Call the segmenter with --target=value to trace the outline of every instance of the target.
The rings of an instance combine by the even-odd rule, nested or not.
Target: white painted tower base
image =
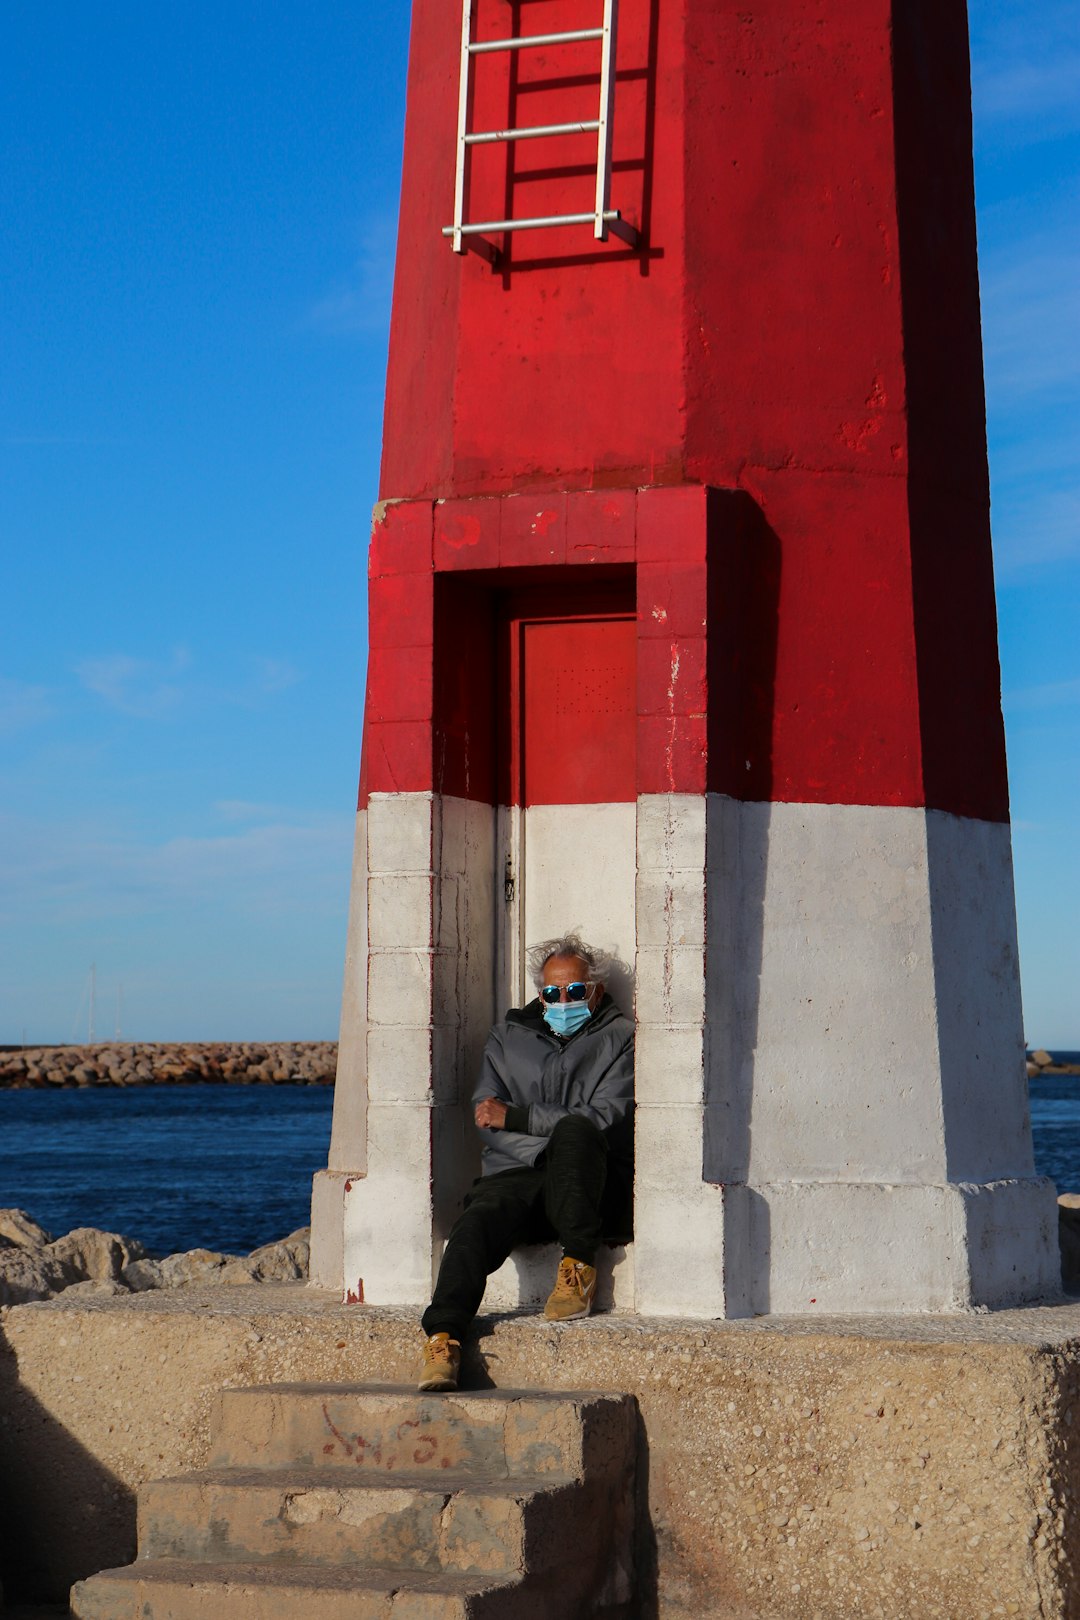
[[[613,1268],[615,1305],[647,1314],[704,1318],[771,1313],[954,1311],[1055,1297],[1059,1290],[1054,1186],[1034,1173],[1024,1063],[1009,828],[919,809],[741,803],[719,796],[645,796],[637,802],[636,969],[637,1064],[635,1245]],[[494,884],[499,812],[466,801],[422,795],[376,795],[359,818],[331,1166],[315,1181],[312,1279],[377,1304],[425,1305],[447,1230],[478,1167],[468,1103],[486,1031],[501,1009],[497,952],[505,929]],[[488,1307],[503,1308],[541,1298],[551,1256],[527,1250],[492,1280]]]
[[[480,1167],[468,1104],[473,1076],[492,1020],[494,815],[492,808],[429,794],[376,795],[358,815],[333,1129],[328,1171],[315,1178],[312,1214],[312,1281],[373,1303],[421,1305],[429,1300],[436,1261],[466,1189]]]
[[[636,1305],[643,1313],[699,1316],[962,1309],[1053,1297],[1059,1290],[1054,1188],[1034,1174],[1023,1050],[1009,828],[916,809],[752,804],[680,795],[639,801]]]

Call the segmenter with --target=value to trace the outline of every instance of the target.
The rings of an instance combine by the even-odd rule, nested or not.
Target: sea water
[[[308,1224],[312,1175],[327,1164],[333,1094],[331,1086],[148,1085],[139,1087],[0,1091],[0,1207],[22,1207],[56,1236],[78,1226],[93,1226],[137,1239],[154,1255],[199,1247],[241,1254]]]
[[[56,1235],[78,1226],[93,1226],[139,1239],[151,1253],[162,1254],[197,1247],[242,1254],[308,1223],[312,1175],[326,1166],[333,1096],[332,1087],[152,1085],[122,1089],[0,1091],[0,1207],[22,1207]],[[1030,1083],[1036,1172],[1053,1177],[1061,1191],[1080,1191],[1080,1076],[1036,1076]],[[1063,1052],[1060,1061],[1078,1060]]]
[[[1049,1176],[1056,1182],[1059,1192],[1080,1192],[1080,1075],[1035,1075],[1029,1082],[1036,1173]],[[1054,1052],[1055,1061],[1063,1064],[1080,1065],[1080,1052]]]

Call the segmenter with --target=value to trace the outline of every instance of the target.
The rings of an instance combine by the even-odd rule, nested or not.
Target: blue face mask
[[[587,1002],[560,1002],[543,1006],[543,1015],[553,1032],[560,1036],[567,1037],[575,1033],[587,1022],[591,1015]]]

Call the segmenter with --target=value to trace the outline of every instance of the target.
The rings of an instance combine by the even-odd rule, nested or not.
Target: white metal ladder
[[[453,251],[462,254],[472,248],[493,263],[499,254],[487,237],[492,234],[573,225],[592,225],[595,239],[605,242],[611,233],[634,248],[639,235],[610,204],[613,118],[618,0],[605,0],[601,26],[554,33],[529,35],[477,42],[473,37],[476,0],[463,0],[454,223],[441,233],[452,240]],[[588,40],[601,42],[601,79],[597,118],[567,123],[472,132],[469,126],[474,58],[483,54],[521,50]],[[595,205],[593,212],[476,222],[466,220],[472,150],[475,146],[547,137],[597,133],[597,154]]]

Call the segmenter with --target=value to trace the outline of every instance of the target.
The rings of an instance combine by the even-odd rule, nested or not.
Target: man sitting
[[[564,1252],[544,1316],[559,1323],[589,1314],[596,1289],[596,1253],[603,1236],[626,1235],[632,1192],[633,1025],[604,991],[608,959],[571,933],[531,948],[527,955],[539,996],[522,1009],[512,1010],[490,1032],[473,1098],[474,1117],[482,1138],[482,1170],[448,1239],[432,1301],[421,1320],[426,1339],[419,1389],[425,1391],[457,1389],[461,1341],[482,1300],[487,1279],[520,1243],[559,1241]]]

